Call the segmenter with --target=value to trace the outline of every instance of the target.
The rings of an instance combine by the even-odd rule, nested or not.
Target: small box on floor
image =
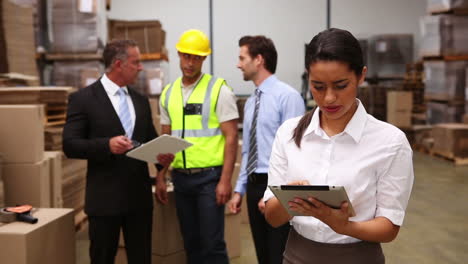
[[[440,124],[433,126],[433,132],[434,142],[433,151],[446,157],[451,158],[468,158],[468,124],[448,123],[444,124]]]
[[[11,163],[3,165],[3,176],[5,192],[5,206],[14,206],[24,204],[28,204],[37,207],[50,207],[50,163],[48,158],[44,158],[41,162],[33,163]]]
[[[22,222],[0,223],[0,258],[3,264],[54,264],[75,263],[75,232],[74,225],[73,210],[69,209],[56,209],[41,208],[33,210],[32,215],[38,219],[37,224],[31,224]]]

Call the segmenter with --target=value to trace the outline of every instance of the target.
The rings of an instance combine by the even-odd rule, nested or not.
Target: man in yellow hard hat
[[[188,263],[210,263],[217,264],[228,263],[224,234],[224,205],[230,198],[232,189],[231,181],[236,155],[238,140],[237,128],[239,115],[236,104],[236,98],[231,89],[223,78],[218,78],[202,72],[203,63],[211,51],[209,40],[204,33],[198,30],[188,30],[182,34],[176,46],[178,52],[182,74],[177,80],[165,87],[161,95],[160,102],[162,133],[180,137],[194,144],[183,152],[177,153],[172,164],[172,177],[175,192],[176,206],[184,242]],[[167,193],[164,173],[159,173],[157,179],[156,192],[158,200],[163,204],[167,203]]]

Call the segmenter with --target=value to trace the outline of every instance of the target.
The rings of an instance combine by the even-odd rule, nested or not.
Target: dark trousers
[[[270,224],[268,224],[263,214],[258,210],[258,203],[263,196],[267,186],[267,174],[263,175],[264,180],[262,180],[262,175],[258,175],[253,180],[250,176],[247,186],[247,202],[250,225],[259,264],[281,264],[283,260],[283,254],[290,228],[290,224],[289,223],[274,229]]]
[[[152,210],[132,214],[128,214],[113,216],[89,216],[89,227],[90,249],[91,264],[114,264],[118,246],[120,231],[122,228],[125,244],[127,259],[129,264],[151,264],[151,250],[152,228]]]
[[[176,207],[187,257],[187,263],[192,264],[220,264],[229,263],[224,236],[224,206],[220,206],[216,204],[216,187],[219,181],[221,172],[221,168],[219,167],[197,173],[189,174],[173,171],[173,179],[175,194]]]

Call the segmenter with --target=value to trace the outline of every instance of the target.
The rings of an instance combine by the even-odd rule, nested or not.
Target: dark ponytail
[[[302,138],[305,132],[305,131],[311,122],[313,115],[317,107],[314,107],[311,111],[307,112],[300,120],[298,124],[294,130],[292,138],[297,146],[299,149],[300,147]]]
[[[309,72],[311,65],[319,61],[337,61],[345,63],[349,66],[350,70],[354,72],[356,76],[361,77],[364,65],[362,50],[358,41],[351,33],[345,30],[335,28],[331,28],[321,32],[315,36],[306,47],[305,64],[306,71]],[[294,130],[292,138],[298,147],[300,148],[302,138],[311,121],[314,112],[317,107],[314,108],[314,109],[303,116]]]

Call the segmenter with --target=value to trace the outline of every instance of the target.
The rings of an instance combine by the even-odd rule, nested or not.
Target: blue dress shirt
[[[278,80],[275,75],[271,75],[261,83],[258,88],[261,92],[260,103],[257,121],[257,134],[256,132],[258,151],[258,157],[256,173],[268,173],[269,161],[273,143],[277,129],[287,120],[304,114],[305,110],[304,102],[298,91],[287,84]],[[236,185],[235,191],[243,195],[246,191],[248,176],[246,172],[246,166],[248,158],[249,148],[249,136],[255,105],[255,94],[252,94],[247,100],[244,109],[243,133],[242,160],[240,172]]]

